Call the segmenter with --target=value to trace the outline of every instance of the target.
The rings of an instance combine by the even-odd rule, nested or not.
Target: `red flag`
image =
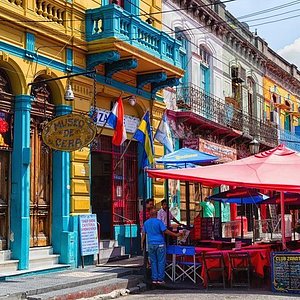
[[[114,106],[109,116],[108,123],[110,125],[115,129],[112,142],[114,145],[118,146],[122,145],[125,140],[127,139],[127,136],[124,124],[124,110],[123,106],[122,99],[123,98],[119,97]]]

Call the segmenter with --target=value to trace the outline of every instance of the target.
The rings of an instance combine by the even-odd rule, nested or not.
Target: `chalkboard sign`
[[[212,239],[213,235],[213,218],[201,218],[201,239],[205,240],[209,239]]]
[[[80,240],[80,244],[81,256],[92,255],[97,254],[99,251],[97,224],[96,215],[94,214],[90,214],[88,215],[80,215],[79,218],[79,226]]]
[[[300,293],[300,253],[294,252],[274,252],[271,257],[272,277],[272,289],[274,292],[291,293]]]

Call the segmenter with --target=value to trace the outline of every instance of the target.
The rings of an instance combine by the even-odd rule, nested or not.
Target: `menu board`
[[[94,214],[90,214],[88,215],[80,215],[79,218],[79,225],[80,241],[80,245],[81,255],[83,256],[96,254],[99,252],[98,237],[97,226],[97,222],[96,215]]]
[[[212,239],[213,235],[213,218],[201,218],[201,239],[205,240],[209,239]]]
[[[274,252],[271,257],[272,279],[272,289],[274,292],[291,293],[300,293],[300,253],[294,252]]]

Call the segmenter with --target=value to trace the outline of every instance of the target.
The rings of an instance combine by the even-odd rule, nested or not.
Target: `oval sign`
[[[47,123],[44,128],[42,134],[42,138],[45,144],[51,148],[56,150],[65,151],[74,151],[80,149],[85,146],[89,144],[93,140],[95,136],[97,131],[96,126],[91,119],[85,116],[80,115],[76,114],[68,114],[56,118]]]

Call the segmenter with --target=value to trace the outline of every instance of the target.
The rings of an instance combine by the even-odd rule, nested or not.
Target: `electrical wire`
[[[210,56],[223,64],[227,67],[231,66],[229,64],[231,63],[226,63],[222,60],[210,54]],[[299,1],[295,1],[288,3],[287,4],[275,7],[273,8],[279,9],[279,8],[284,6],[285,7],[288,5],[294,5],[299,3],[300,1],[300,0]],[[138,40],[141,38],[131,38],[133,39],[128,39],[120,41],[115,41],[118,42],[126,42],[134,40]],[[200,46],[194,43],[187,39],[186,41],[194,46],[198,49],[200,49]],[[74,42],[73,46],[87,45],[85,44],[87,43],[79,43],[75,44]],[[255,82],[255,84],[263,89],[267,89],[263,86],[262,86]],[[191,58],[190,58],[187,63],[187,64],[184,69],[186,69],[191,60]],[[174,31],[174,30],[168,26],[161,22],[162,24],[172,30],[173,33]],[[211,6],[211,4],[207,5],[199,5],[199,7],[206,6]],[[61,50],[60,52],[67,46],[65,45],[64,45]],[[237,1],[235,0],[231,0],[230,1],[226,1],[226,2]],[[184,30],[180,31],[181,30],[177,31],[176,32],[176,33],[181,32]],[[131,3],[135,6],[138,6],[133,3]],[[198,33],[201,34],[208,34],[206,33]],[[148,15],[148,13],[143,14],[146,15]],[[203,26],[204,29],[207,26]],[[191,29],[187,29],[185,31],[189,30]],[[259,13],[261,12],[257,12],[255,13]],[[221,3],[225,3],[225,0],[224,2]],[[253,12],[252,17],[254,14]],[[182,10],[184,9],[179,9]],[[270,8],[269,11],[271,10]],[[173,11],[175,10],[170,10]]]

